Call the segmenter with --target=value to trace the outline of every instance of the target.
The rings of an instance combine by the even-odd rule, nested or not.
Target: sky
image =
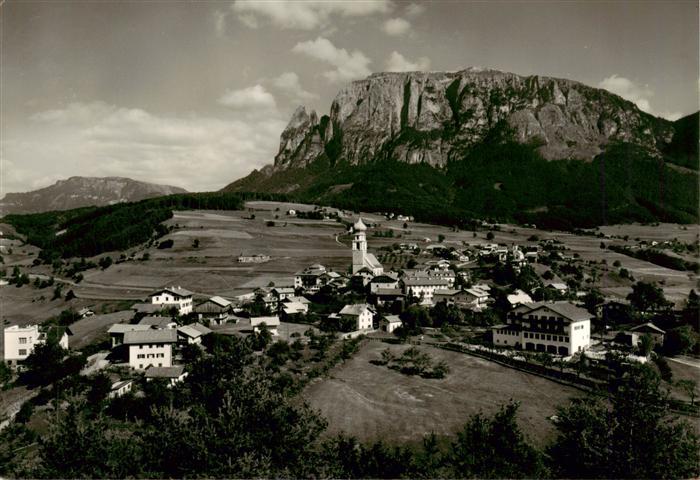
[[[0,0],[0,195],[43,187],[70,176],[125,176],[139,180],[180,186],[192,191],[213,191],[273,161],[279,146],[279,136],[298,104],[326,114],[334,97],[344,85],[378,71],[459,70],[469,67],[491,68],[526,75],[542,75],[568,78],[618,93],[654,115],[675,119],[698,110],[699,64],[698,1],[555,1],[412,1],[384,0],[326,1],[62,1]]]

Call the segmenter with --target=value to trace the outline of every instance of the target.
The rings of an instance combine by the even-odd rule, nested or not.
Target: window
[[[18,353],[20,356],[24,356],[27,355],[27,349],[19,349]]]
[[[567,336],[563,337],[565,338],[565,342],[569,342],[569,337]]]
[[[546,337],[547,341],[551,341],[552,337],[551,335],[547,335]]]
[[[19,344],[26,344],[27,342],[27,338],[25,337],[20,337],[19,340]]]
[[[137,357],[137,359],[142,359],[146,356],[143,354],[138,354]]]
[[[139,369],[143,369],[143,364],[139,364],[139,368],[138,366]]]

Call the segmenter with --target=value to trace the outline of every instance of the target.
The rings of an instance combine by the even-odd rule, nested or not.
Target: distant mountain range
[[[460,223],[473,217],[535,222],[558,227],[587,226],[615,222],[664,220],[682,222],[698,221],[698,113],[674,122],[651,116],[617,95],[570,80],[538,76],[523,76],[491,70],[469,69],[457,72],[378,73],[342,88],[331,105],[330,114],[320,116],[299,106],[283,133],[274,163],[226,186],[223,191],[287,193],[302,201],[321,202],[349,208],[403,211],[429,221]]]
[[[148,183],[122,177],[85,177],[76,176],[61,180],[50,186],[33,191],[20,193],[8,193],[0,202],[0,211],[3,215],[13,213],[33,213],[57,210],[67,210],[75,208],[90,206],[102,206],[125,202],[137,201],[150,198],[178,193],[187,193],[184,189],[178,187]]]

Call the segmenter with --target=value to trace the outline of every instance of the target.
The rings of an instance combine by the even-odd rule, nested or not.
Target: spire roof
[[[354,225],[354,227],[353,227],[355,231],[366,231],[367,229],[366,225],[363,222],[360,216],[357,221]]]

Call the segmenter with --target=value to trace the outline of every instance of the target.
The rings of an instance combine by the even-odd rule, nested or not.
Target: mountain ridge
[[[28,192],[7,193],[0,201],[0,210],[2,214],[19,213],[34,213],[58,210],[68,210],[76,208],[91,206],[103,206],[139,200],[178,193],[186,193],[185,189],[172,186],[140,181],[125,177],[112,176],[108,177],[94,177],[72,176],[46,187]]]

